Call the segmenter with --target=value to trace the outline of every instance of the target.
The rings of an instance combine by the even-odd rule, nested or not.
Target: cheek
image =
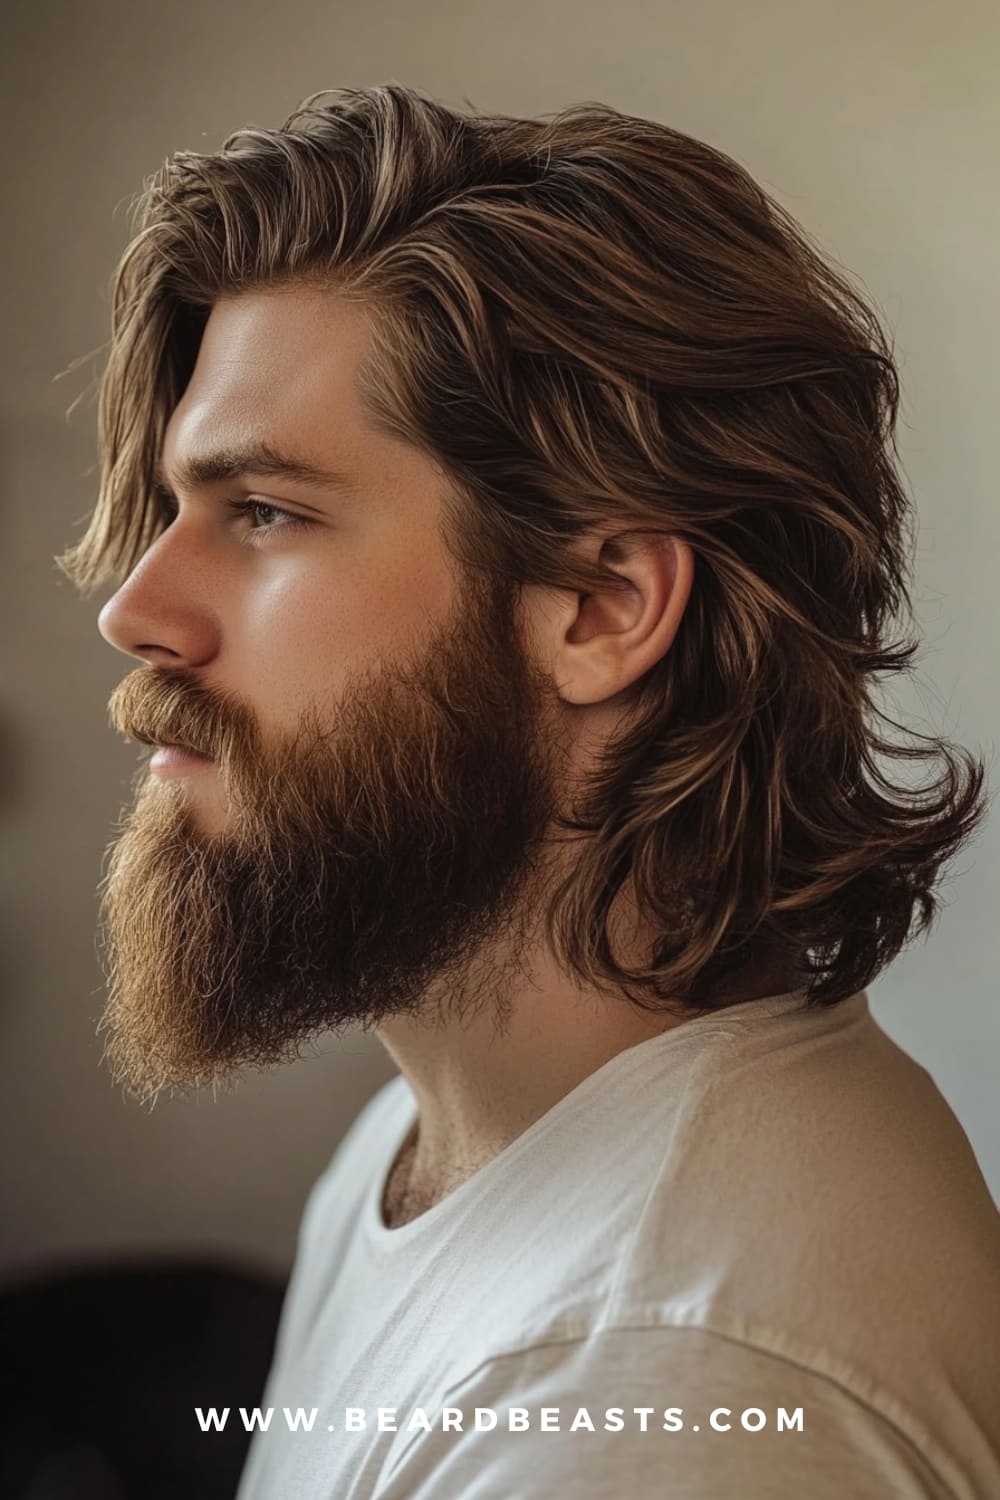
[[[231,649],[234,676],[242,683],[247,702],[252,702],[263,724],[291,728],[304,703],[336,695],[352,660],[365,651],[365,594],[358,591],[358,580],[329,567],[309,567],[289,562],[283,566],[276,565],[249,590],[234,628]]]
[[[240,684],[246,701],[253,704],[263,726],[293,727],[305,702],[336,705],[348,674],[366,671],[380,654],[390,658],[411,648],[447,610],[449,581],[438,561],[397,554],[375,558],[363,556],[335,563],[326,555],[313,566],[299,558],[275,563],[267,575],[258,577],[234,623],[230,653],[233,685]]]

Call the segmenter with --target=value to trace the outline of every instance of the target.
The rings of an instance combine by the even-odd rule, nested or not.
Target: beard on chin
[[[557,714],[553,684],[532,665],[518,627],[514,586],[495,578],[484,585],[468,580],[450,620],[430,634],[413,657],[350,676],[333,710],[306,707],[293,734],[263,738],[251,708],[181,669],[149,667],[132,672],[114,692],[108,708],[118,732],[148,743],[183,743],[213,755],[216,764],[175,780],[141,772],[133,805],[122,815],[101,890],[100,923],[109,995],[101,1025],[114,1077],[139,1099],[231,1082],[241,1069],[287,1061],[321,1033],[357,1024],[367,1029],[392,1014],[463,1014],[473,1004],[503,1009],[503,994],[525,951],[547,879],[544,855],[557,801]],[[205,826],[212,798],[228,807],[219,827]]]

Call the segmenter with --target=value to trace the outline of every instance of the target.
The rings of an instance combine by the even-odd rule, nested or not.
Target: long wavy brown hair
[[[166,423],[192,372],[202,329],[215,299],[262,286],[313,283],[364,303],[374,317],[372,354],[360,377],[367,411],[376,425],[428,453],[449,482],[446,541],[459,562],[515,581],[591,592],[620,586],[619,574],[570,556],[570,544],[592,525],[615,520],[623,532],[682,537],[695,553],[694,588],[672,647],[632,690],[629,714],[565,826],[582,834],[580,862],[552,895],[546,936],[584,981],[654,1008],[668,999],[698,1009],[765,949],[796,962],[811,1004],[834,1004],[866,986],[937,913],[939,873],[986,813],[984,764],[941,738],[908,731],[920,744],[891,743],[878,725],[903,728],[873,701],[878,675],[909,671],[919,642],[887,638],[896,616],[912,609],[906,585],[910,517],[894,437],[900,388],[890,345],[874,311],[743,168],[722,151],[661,124],[586,102],[537,119],[461,113],[397,83],[311,94],[280,129],[241,128],[215,153],[177,152],[147,181],[134,206],[134,234],[114,274],[111,346],[99,394],[100,493],[86,534],[55,561],[83,592],[124,577],[164,526],[153,477]],[[627,967],[614,956],[608,916],[626,881],[657,934],[647,967]],[[930,760],[937,776],[921,791],[891,779],[891,760]]]

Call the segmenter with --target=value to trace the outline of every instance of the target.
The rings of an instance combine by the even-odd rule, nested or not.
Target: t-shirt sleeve
[[[448,1391],[442,1406],[461,1410],[461,1431],[442,1431],[440,1410],[427,1411],[433,1430],[412,1432],[375,1491],[375,1500],[544,1500],[568,1494],[588,1500],[621,1500],[621,1496],[684,1500],[778,1500],[809,1495],[810,1500],[890,1500],[972,1500],[977,1492],[956,1470],[947,1479],[922,1443],[832,1379],[777,1355],[696,1327],[646,1326],[605,1330],[567,1342],[538,1345],[489,1360]],[[510,1430],[509,1409],[526,1409],[528,1429]],[[475,1430],[477,1407],[483,1430]]]

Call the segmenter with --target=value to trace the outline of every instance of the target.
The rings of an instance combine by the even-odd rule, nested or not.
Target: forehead
[[[223,445],[237,446],[269,433],[305,451],[334,451],[342,464],[360,459],[375,436],[360,407],[355,375],[368,346],[369,315],[363,307],[343,301],[334,291],[300,287],[248,292],[216,302],[209,315],[190,382],[167,424],[162,455],[168,466],[185,454]]]

